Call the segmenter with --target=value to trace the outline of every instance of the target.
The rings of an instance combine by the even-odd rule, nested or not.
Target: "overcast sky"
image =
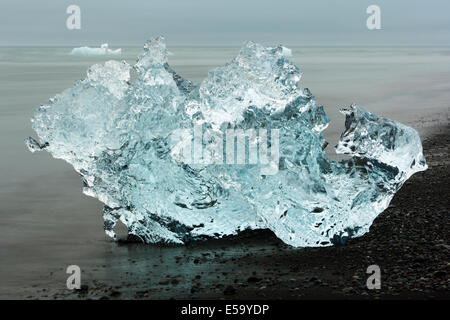
[[[308,0],[260,0],[256,1],[234,0],[215,1],[211,0],[68,0],[0,0],[0,45],[97,45],[106,41],[112,46],[123,45],[141,45],[147,39],[155,35],[164,35],[169,45],[240,45],[245,39],[269,44],[280,43],[290,45],[450,45],[450,0]],[[373,3],[381,8],[381,30],[368,30],[366,26],[366,8]],[[66,8],[73,3],[81,8],[81,30],[68,30],[66,26],[67,13]]]

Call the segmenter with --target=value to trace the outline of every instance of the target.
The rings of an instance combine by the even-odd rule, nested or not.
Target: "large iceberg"
[[[55,157],[68,161],[82,177],[84,193],[97,198],[105,204],[103,212],[105,232],[115,239],[114,227],[119,220],[127,226],[129,236],[147,243],[166,243],[181,244],[193,240],[218,238],[248,229],[270,228],[283,242],[298,247],[331,245],[366,233],[376,216],[387,208],[394,195],[412,174],[427,169],[419,136],[415,130],[400,123],[377,116],[353,105],[341,111],[346,115],[345,128],[337,147],[337,152],[350,155],[349,159],[339,162],[326,158],[324,150],[327,144],[322,134],[329,121],[322,107],[317,105],[310,91],[299,87],[302,72],[286,58],[289,51],[283,47],[266,47],[247,41],[236,57],[228,63],[211,71],[203,82],[198,84],[182,78],[168,64],[168,54],[163,37],[156,37],[146,43],[134,67],[125,62],[110,61],[89,67],[87,77],[38,108],[32,121],[39,140],[28,138],[26,142],[31,151],[46,149]]]

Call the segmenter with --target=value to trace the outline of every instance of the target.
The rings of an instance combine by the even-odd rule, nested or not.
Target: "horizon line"
[[[374,44],[358,44],[354,43],[336,44],[330,44],[320,43],[303,45],[299,44],[274,44],[268,45],[260,42],[256,42],[264,45],[265,46],[274,46],[281,45],[294,48],[303,47],[450,47],[450,44],[445,43],[427,44],[400,44],[396,43]],[[70,48],[87,46],[88,47],[100,47],[100,44],[107,43],[111,46],[111,42],[101,42],[101,41],[95,44],[23,44],[0,44],[0,48],[33,48]],[[247,41],[243,41],[241,44],[226,44],[188,43],[168,44],[167,47],[240,47]],[[137,44],[126,44],[122,43],[114,44],[113,47],[143,47],[145,42]]]

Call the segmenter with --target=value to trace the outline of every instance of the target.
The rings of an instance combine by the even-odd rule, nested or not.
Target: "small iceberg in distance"
[[[113,50],[109,49],[109,45],[107,43],[100,45],[100,48],[94,48],[85,46],[72,49],[71,54],[70,52],[71,55],[84,56],[91,56],[112,55],[121,55],[121,48]]]

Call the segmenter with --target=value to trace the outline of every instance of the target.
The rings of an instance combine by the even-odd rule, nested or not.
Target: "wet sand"
[[[395,196],[389,208],[378,217],[367,234],[355,239],[351,239],[343,246],[336,247],[295,249],[282,243],[268,230],[245,232],[237,236],[185,246],[168,247],[121,242],[115,243],[92,234],[92,242],[86,244],[77,230],[84,227],[82,222],[75,218],[65,221],[71,237],[45,244],[35,243],[30,250],[41,248],[59,250],[58,261],[49,261],[44,268],[27,264],[27,252],[20,252],[18,269],[25,264],[29,269],[24,271],[24,280],[19,284],[4,282],[0,293],[1,298],[42,299],[262,299],[357,299],[450,298],[448,287],[450,264],[449,182],[450,128],[446,126],[437,128],[436,133],[423,141],[425,155],[429,166],[428,170],[414,175]],[[81,266],[83,291],[73,291],[66,289],[66,278],[65,267],[71,263]],[[367,267],[373,264],[380,265],[381,273],[381,290],[370,290],[366,289]],[[54,198],[64,202],[57,194]]]

